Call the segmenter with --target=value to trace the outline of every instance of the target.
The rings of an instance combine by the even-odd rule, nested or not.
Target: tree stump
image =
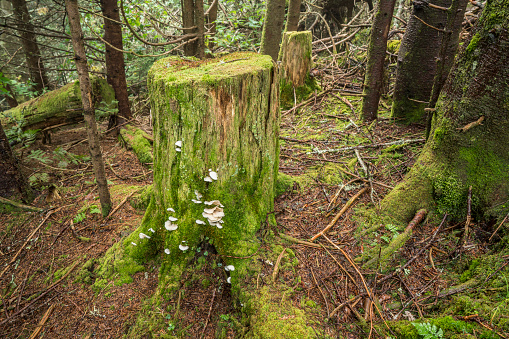
[[[311,58],[312,54],[312,36],[310,31],[302,32],[284,32],[283,41],[280,52],[280,59],[282,66],[281,95],[281,105],[284,107],[290,107],[294,105],[295,101],[299,102],[304,99],[315,90],[319,88],[314,78],[310,76],[310,72],[312,64]]]

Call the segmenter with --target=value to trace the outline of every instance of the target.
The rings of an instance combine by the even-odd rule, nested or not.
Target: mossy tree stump
[[[154,173],[153,196],[140,227],[123,241],[112,248],[103,261],[103,272],[107,271],[107,261],[113,260],[115,269],[126,281],[130,280],[127,275],[140,269],[139,264],[154,258],[162,258],[156,300],[168,299],[176,296],[180,286],[181,275],[197,255],[203,256],[203,248],[212,245],[226,265],[233,265],[235,269],[228,272],[233,294],[245,305],[245,312],[251,314],[252,319],[267,319],[263,306],[257,301],[262,293],[256,289],[256,277],[261,268],[259,257],[261,243],[255,234],[267,219],[275,221],[272,212],[274,208],[275,183],[279,162],[279,76],[270,57],[253,53],[237,53],[218,59],[202,61],[186,61],[176,58],[163,59],[154,64],[149,73],[149,85],[154,123]],[[286,322],[271,319],[272,323],[281,322],[278,328],[284,332],[312,334],[312,330],[307,327],[303,316],[298,321]],[[281,298],[273,306],[278,309]],[[298,322],[301,329],[293,329]],[[266,334],[273,338],[282,336]],[[293,310],[290,304],[285,310]],[[312,336],[300,335],[299,338]]]
[[[279,58],[281,62],[282,71],[281,90],[281,103],[283,107],[289,107],[293,105],[295,100],[298,102],[304,99],[318,87],[315,79],[310,76],[310,72],[312,65],[312,35],[310,31],[302,32],[285,32],[284,35]]]

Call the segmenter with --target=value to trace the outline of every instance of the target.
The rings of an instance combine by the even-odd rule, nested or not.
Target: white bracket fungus
[[[199,200],[203,197],[201,193],[199,193],[196,189],[194,192],[197,200]]]
[[[172,222],[174,221],[177,221],[179,219],[171,216],[167,219]]]
[[[130,243],[134,246],[138,245],[136,243],[132,242]]]
[[[172,222],[168,220],[168,221],[165,222],[165,228],[169,231],[173,231],[177,229],[179,227],[175,224],[172,224]]]
[[[153,228],[149,228],[149,231],[153,233],[155,233],[154,229]]]
[[[204,221],[200,220],[196,220],[196,223],[200,225],[205,225],[206,223]]]
[[[226,267],[225,265],[225,270],[228,271],[234,271],[235,269],[233,265],[227,265]]]
[[[201,201],[193,199],[191,199],[192,202],[196,204],[198,204],[203,203]]]
[[[179,246],[179,248],[180,250],[185,251],[190,248],[189,247],[188,245],[187,247],[186,241],[182,241],[182,242]]]
[[[231,284],[231,277],[228,277],[227,279],[227,283]]]
[[[204,179],[205,182],[212,182],[212,179],[208,176],[207,175]]]
[[[176,211],[172,208],[167,208],[167,211],[170,212],[174,212]]]

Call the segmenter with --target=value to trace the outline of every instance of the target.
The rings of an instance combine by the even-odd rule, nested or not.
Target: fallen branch
[[[362,194],[368,190],[368,187],[365,187],[362,189],[350,199],[335,217],[326,227],[326,228],[311,238],[310,241],[314,241],[321,236],[332,227],[335,225],[335,224],[339,219],[351,206]]]
[[[497,232],[504,223],[505,223],[509,216],[509,212],[502,221],[497,228],[490,237],[488,241],[491,241],[492,238]]]
[[[43,317],[40,321],[38,325],[32,334],[29,339],[35,339],[39,334],[41,332],[44,325],[51,315],[54,309],[56,304],[52,304],[45,313]]]
[[[1,197],[0,198],[0,203],[8,204],[10,205],[21,209],[30,211],[35,212],[40,212],[44,209],[26,205]]]
[[[406,140],[399,140],[391,142],[367,145],[363,145],[346,147],[337,149],[322,150],[318,150],[310,152],[307,153],[311,153],[322,154],[325,153],[334,153],[346,151],[349,151],[367,148],[375,148],[389,146],[398,145],[402,145],[414,143],[418,143],[425,142],[425,139],[410,139]]]
[[[136,190],[132,192],[126,197],[125,197],[123,201],[111,212],[110,213],[107,217],[108,218],[109,218],[118,211],[119,208],[123,206],[128,199],[137,192],[140,190]]]
[[[280,263],[286,251],[286,248],[284,248],[278,257],[275,265],[274,268],[272,276],[272,282],[275,283],[279,270]]]

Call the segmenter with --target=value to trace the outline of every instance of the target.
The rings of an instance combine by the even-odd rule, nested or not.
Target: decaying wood
[[[272,276],[272,282],[275,283],[279,270],[280,263],[283,257],[286,252],[286,248],[285,247],[279,255],[274,266],[274,268]]]
[[[330,223],[320,232],[311,238],[310,241],[314,241],[321,236],[331,228],[332,228],[339,219],[351,206],[361,195],[369,189],[368,187],[365,187],[362,189],[352,197],[338,213]]]
[[[485,117],[483,116],[481,116],[478,120],[468,124],[463,127],[459,128],[456,129],[458,130],[462,130],[460,131],[465,132],[472,128],[476,126],[482,125],[482,121],[483,122]]]

